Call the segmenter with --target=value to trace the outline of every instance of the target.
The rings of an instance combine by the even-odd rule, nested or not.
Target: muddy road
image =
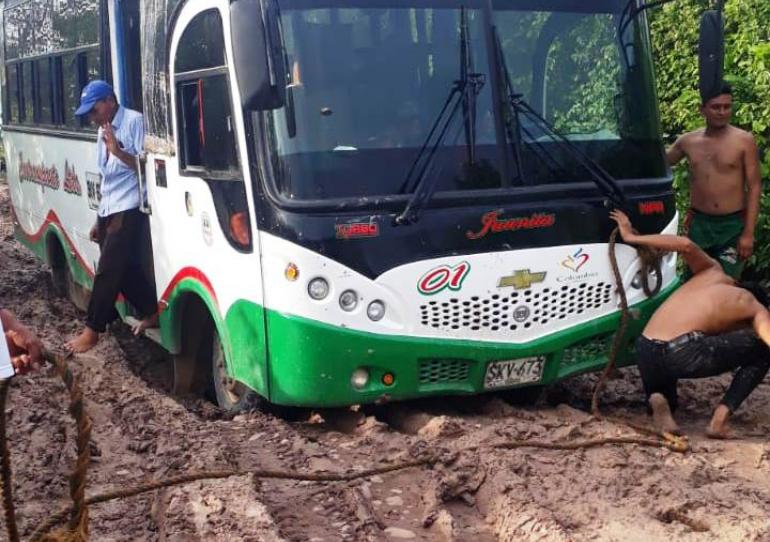
[[[571,440],[631,433],[620,425],[592,420],[586,412],[595,377],[579,377],[550,388],[536,406],[514,407],[499,396],[440,399],[356,410],[283,413],[250,412],[228,417],[205,399],[173,397],[170,391],[171,363],[163,351],[146,339],[134,339],[120,323],[104,336],[97,348],[70,361],[86,395],[86,407],[94,421],[87,495],[200,469],[268,469],[343,472],[413,460],[432,453],[444,460],[431,467],[412,468],[352,482],[323,483],[257,479],[248,475],[190,483],[90,507],[92,541],[324,541],[455,540],[460,541],[705,540],[770,541],[770,380],[762,384],[735,418],[735,427],[745,438],[719,442],[706,439],[702,430],[728,379],[682,383],[681,422],[691,439],[692,451],[682,455],[660,448],[626,444],[571,451],[524,448],[509,450],[490,449],[490,445],[516,439]],[[68,503],[68,476],[75,460],[74,425],[67,412],[67,394],[51,370],[13,380],[7,407],[17,513],[23,540],[48,516]],[[58,347],[81,328],[83,315],[65,300],[54,298],[46,268],[13,239],[6,185],[0,184],[0,305],[14,310],[21,319],[35,327],[49,347]],[[627,368],[609,383],[603,402],[604,412],[641,423],[647,421],[637,372]]]

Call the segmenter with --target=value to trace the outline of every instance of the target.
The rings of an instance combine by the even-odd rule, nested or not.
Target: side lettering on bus
[[[464,261],[451,267],[445,264],[432,269],[425,273],[420,279],[417,286],[420,293],[424,295],[434,295],[448,288],[453,291],[458,291],[462,288],[462,284],[470,271],[471,267],[468,262]]]
[[[82,188],[78,176],[76,172],[74,163],[70,166],[65,159],[65,176],[63,186],[63,190],[68,193],[80,196],[82,193]]]
[[[19,153],[19,178],[20,182],[29,182],[53,189],[58,190],[60,186],[60,179],[58,171],[55,166],[47,167],[44,165],[38,165],[34,164],[30,161],[24,161],[22,153]]]

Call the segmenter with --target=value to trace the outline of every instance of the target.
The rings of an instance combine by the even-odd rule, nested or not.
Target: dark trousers
[[[137,209],[134,209],[99,218],[97,223],[99,244],[101,253],[88,308],[86,324],[91,329],[99,333],[105,332],[107,325],[118,316],[114,306],[119,292],[123,295],[144,318],[155,313],[157,308],[155,285],[149,281],[142,266],[142,253],[147,243],[149,231],[146,216]]]
[[[638,365],[647,397],[654,393],[659,393],[665,396],[672,410],[677,407],[677,380],[681,378],[701,378],[715,376],[735,370],[733,379],[721,402],[733,413],[764,378],[770,367],[770,349],[756,334],[752,329],[742,329],[711,336],[698,332],[692,332],[668,341],[653,340],[642,336],[637,341]]]

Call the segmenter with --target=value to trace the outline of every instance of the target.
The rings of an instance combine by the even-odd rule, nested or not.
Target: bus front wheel
[[[227,370],[225,355],[218,334],[214,331],[212,346],[212,366],[214,389],[218,405],[225,411],[234,412],[256,408],[262,406],[262,401],[259,395],[240,382],[232,378]]]

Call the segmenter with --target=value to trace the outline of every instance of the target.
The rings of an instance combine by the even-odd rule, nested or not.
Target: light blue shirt
[[[140,201],[137,175],[134,169],[130,168],[118,158],[107,151],[103,136],[103,130],[100,126],[98,131],[97,148],[97,156],[98,166],[102,176],[101,197],[97,215],[104,217],[120,212],[140,208]],[[141,113],[119,106],[117,111],[111,123],[116,137],[122,149],[130,155],[137,156],[143,151],[144,137],[143,117]]]

